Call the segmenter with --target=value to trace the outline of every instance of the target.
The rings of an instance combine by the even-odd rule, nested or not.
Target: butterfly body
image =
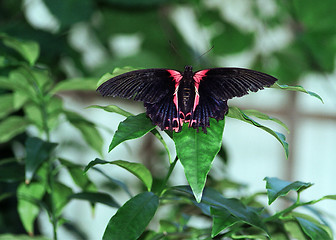
[[[238,68],[216,68],[201,70],[194,73],[191,66],[186,66],[184,72],[168,69],[150,69],[138,70],[125,73],[110,79],[99,86],[97,90],[104,96],[117,96],[136,100],[143,101],[147,111],[147,115],[151,118],[152,122],[164,130],[171,130],[180,132],[184,123],[193,128],[201,128],[206,134],[206,128],[210,126],[209,122],[209,118],[222,119],[228,110],[227,100],[245,95],[250,91],[256,92],[264,87],[273,85],[277,79],[267,74],[248,69]]]

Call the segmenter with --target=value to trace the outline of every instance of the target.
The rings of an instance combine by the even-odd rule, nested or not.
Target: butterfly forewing
[[[141,70],[138,70],[125,73],[110,79],[99,86],[97,90],[104,96],[115,96],[142,101],[148,103],[152,103],[157,102],[167,95],[169,91],[174,91],[174,83],[172,82],[173,78],[169,72],[165,69],[145,69]]]

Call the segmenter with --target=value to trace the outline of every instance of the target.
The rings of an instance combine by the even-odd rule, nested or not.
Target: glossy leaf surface
[[[186,177],[194,193],[197,202],[201,202],[203,188],[204,188],[208,172],[210,171],[211,165],[213,160],[219,151],[222,143],[222,138],[224,127],[224,119],[218,122],[214,119],[210,119],[210,126],[207,130],[207,134],[204,133],[193,128],[189,128],[185,123],[182,130],[182,131],[178,133],[174,132],[173,137],[175,143],[177,155],[182,165],[183,165]]]
[[[156,195],[151,192],[143,192],[132,198],[124,204],[110,220],[106,228],[103,236],[103,240],[112,240],[116,239],[131,240],[136,239],[142,234],[153,217],[158,207],[159,203],[159,199]]]

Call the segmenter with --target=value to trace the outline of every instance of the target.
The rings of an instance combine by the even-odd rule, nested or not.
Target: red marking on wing
[[[203,70],[196,72],[194,76],[193,76],[195,88],[195,96],[193,108],[193,112],[194,112],[199,103],[199,98],[200,96],[198,91],[199,89],[199,85],[201,81],[206,75],[206,73],[210,70],[206,69],[204,70]]]
[[[204,76],[205,78],[206,74],[209,70],[210,69],[206,69],[204,70],[203,70],[196,72],[194,76],[193,77],[195,81],[195,86],[197,82],[198,86],[200,82],[203,78]]]
[[[183,76],[182,77],[181,73],[175,70],[171,70],[169,69],[167,70],[170,74],[172,78],[173,76],[173,80],[175,83],[175,88],[173,100],[174,104],[176,108],[176,111],[179,111],[178,102],[178,91],[180,83],[181,80]],[[179,123],[179,120],[178,121]]]
[[[175,70],[171,70],[170,69],[166,70],[170,73],[171,77],[173,77],[173,81],[175,81],[175,90],[176,88],[179,84],[179,83],[183,76],[182,77],[181,73]]]

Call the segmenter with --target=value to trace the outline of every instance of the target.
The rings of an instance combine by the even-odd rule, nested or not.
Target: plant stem
[[[50,142],[50,130],[48,126],[47,97],[49,96],[41,89],[40,89],[35,78],[35,77],[28,66],[24,65],[24,69],[27,73],[29,77],[28,78],[32,84],[32,86],[33,86],[39,101],[38,104],[41,113],[42,119],[43,130],[45,134],[47,143],[48,142]],[[47,178],[48,178],[47,182],[49,191],[51,210],[50,208],[50,220],[52,224],[53,228],[53,240],[57,240],[57,230],[58,220],[56,214],[56,206],[54,200],[54,188],[55,184],[54,163],[54,159],[50,157],[48,161],[48,174]]]
[[[165,189],[170,176],[178,160],[178,159],[177,155],[174,160],[170,165],[168,172],[164,180],[158,193],[159,196],[163,196],[161,195],[163,194]]]
[[[264,222],[268,222],[273,220],[278,219],[283,216],[290,212],[296,208],[301,206],[305,204],[300,203],[300,192],[297,193],[297,198],[296,202],[289,207],[279,212],[278,212],[272,216],[264,219]]]

